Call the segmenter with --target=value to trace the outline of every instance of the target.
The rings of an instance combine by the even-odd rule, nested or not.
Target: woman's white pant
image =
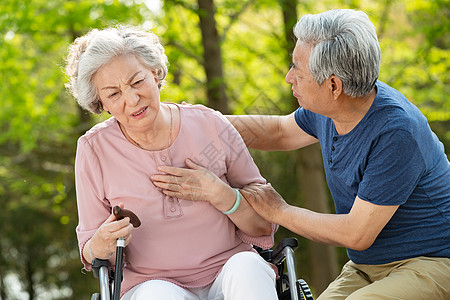
[[[121,300],[223,300],[239,300],[243,299],[250,300],[273,300],[277,299],[275,287],[275,282],[276,274],[270,265],[262,258],[258,254],[251,252],[241,252],[231,257],[226,263],[216,279],[212,284],[204,288],[189,289],[185,289],[166,281],[158,280],[150,280],[136,286],[125,294]]]

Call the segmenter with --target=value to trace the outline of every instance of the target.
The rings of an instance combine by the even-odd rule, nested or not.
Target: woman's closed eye
[[[144,82],[145,78],[141,79],[140,79],[136,81],[132,84],[133,87],[137,87],[138,86],[142,83]]]
[[[117,91],[112,93],[108,96],[109,99],[113,99],[117,97],[116,96],[120,93]]]

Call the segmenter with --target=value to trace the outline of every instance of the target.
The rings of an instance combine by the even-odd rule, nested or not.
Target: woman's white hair
[[[316,82],[320,85],[333,74],[343,81],[343,93],[351,97],[361,97],[367,94],[373,89],[378,78],[381,58],[381,52],[375,28],[364,12],[347,9],[339,9],[312,15],[304,15],[297,23],[294,28],[294,33],[298,40],[305,43],[314,45],[310,55],[308,66],[311,73]]]
[[[67,60],[66,71],[69,81],[65,86],[74,96],[81,107],[95,114],[100,114],[103,110],[96,88],[93,83],[92,78],[97,71],[103,66],[117,57],[129,55],[134,55],[143,65],[156,72],[156,76],[159,81],[159,89],[165,83],[164,80],[167,74],[167,69],[168,61],[158,37],[154,33],[145,31],[136,27],[126,26],[119,26],[102,30],[94,29],[85,35],[76,39],[69,49]]]

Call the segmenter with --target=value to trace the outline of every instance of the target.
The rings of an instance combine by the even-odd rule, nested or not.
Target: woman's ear
[[[152,69],[151,71],[154,78],[156,82],[160,81],[158,79],[158,73],[156,69]]]
[[[107,107],[104,105],[103,104],[100,100],[98,100],[99,106],[101,106],[105,112],[106,111],[108,114],[112,115],[111,114]]]

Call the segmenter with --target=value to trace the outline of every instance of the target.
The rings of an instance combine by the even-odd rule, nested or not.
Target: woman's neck
[[[143,128],[140,130],[131,130],[130,128],[126,128],[123,124],[119,123],[120,129],[129,142],[138,147],[145,150],[152,150],[154,151],[166,149],[172,144],[173,140],[174,114],[169,104],[161,104],[159,112],[153,124],[149,124],[150,128]]]

